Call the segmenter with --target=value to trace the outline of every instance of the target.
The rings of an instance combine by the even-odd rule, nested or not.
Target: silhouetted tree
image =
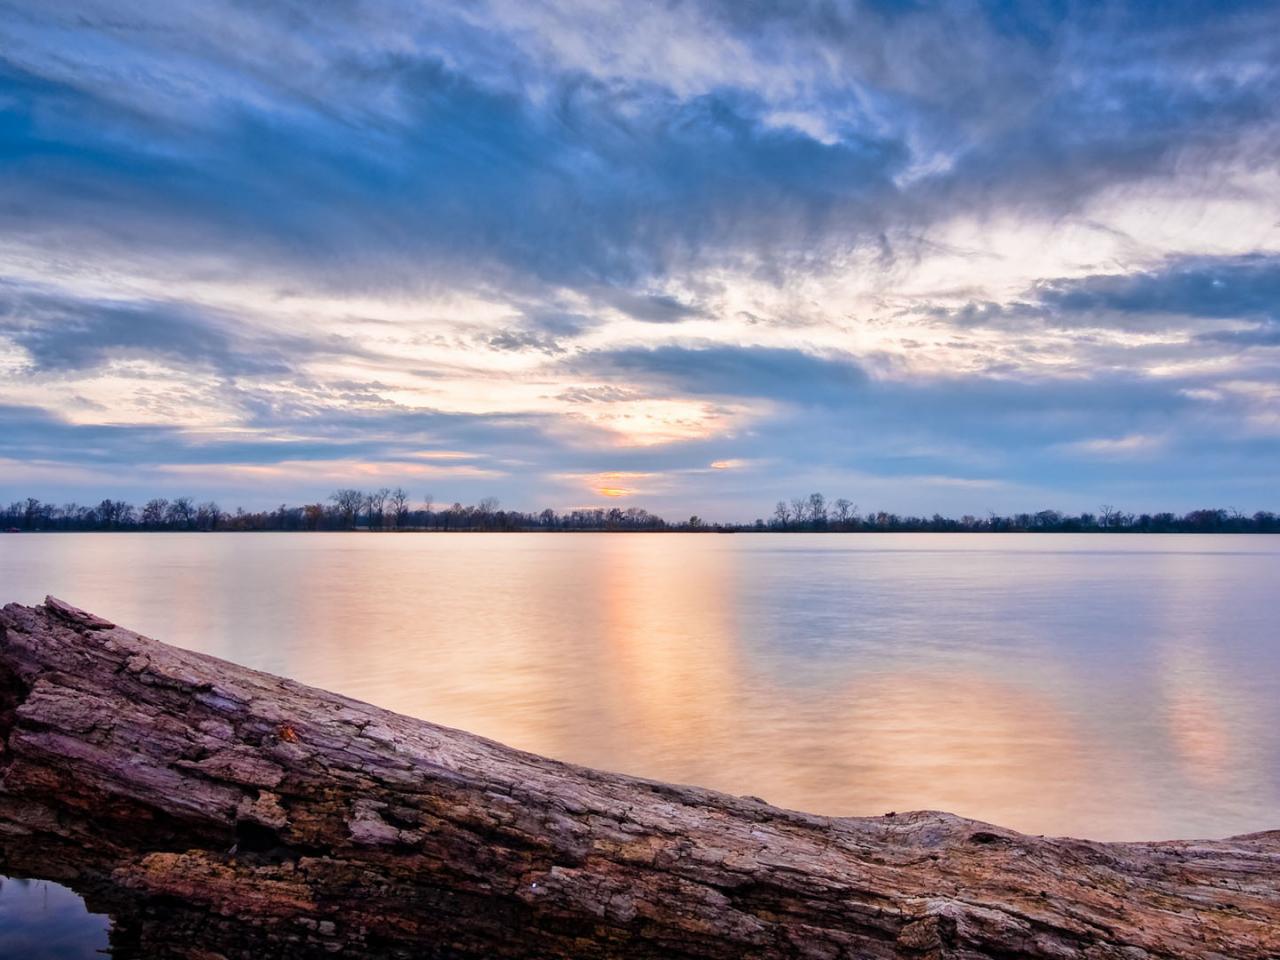
[[[390,492],[388,488],[382,487],[366,495],[364,501],[369,527],[375,529],[380,529],[384,526],[385,512],[385,506]]]
[[[403,528],[408,523],[409,509],[409,495],[402,487],[398,487],[390,493],[390,504],[394,523],[397,529]]]
[[[482,499],[472,512],[475,523],[480,529],[487,529],[502,528],[497,516],[500,505],[500,501],[496,497],[489,496]]]
[[[807,497],[797,497],[792,499],[791,504],[793,522],[798,528],[806,524],[809,501]]]
[[[148,529],[159,529],[165,524],[168,508],[168,501],[164,498],[153,498],[146,503],[142,511],[142,522]]]
[[[774,525],[781,529],[785,529],[789,526],[791,518],[791,512],[787,503],[780,499],[776,504],[773,516]]]
[[[848,499],[841,497],[834,502],[834,512],[837,523],[842,527],[848,523],[851,517],[851,512],[854,506]]]
[[[204,531],[217,530],[222,517],[222,512],[218,504],[212,501],[208,501],[199,505],[195,511],[195,522],[197,529]]]
[[[179,497],[169,503],[165,516],[165,522],[170,528],[180,530],[187,530],[191,528],[195,517],[195,509],[191,497]]]
[[[364,502],[364,494],[359,490],[351,488],[344,488],[334,492],[330,497],[334,504],[337,511],[339,520],[345,529],[353,529],[356,525],[360,510]]]
[[[317,530],[321,529],[324,523],[326,511],[324,505],[319,503],[307,505],[303,508],[304,523],[307,529],[313,530]]]
[[[1034,515],[1033,521],[1035,528],[1042,530],[1050,530],[1058,528],[1061,524],[1062,520],[1061,514],[1057,511],[1053,510],[1043,510]]]
[[[828,518],[826,502],[824,495],[819,492],[811,493],[808,499],[808,516],[811,523],[816,527],[825,526]]]

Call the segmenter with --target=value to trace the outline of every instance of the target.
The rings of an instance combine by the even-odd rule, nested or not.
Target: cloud
[[[670,345],[651,348],[631,348],[587,353],[569,362],[573,371],[645,382],[655,387],[698,395],[767,398],[807,404],[844,404],[855,398],[865,387],[869,378],[852,357],[821,356],[803,351],[763,347],[702,344],[693,347]]]
[[[89,298],[47,292],[0,281],[0,337],[6,337],[26,352],[33,370],[40,373],[88,372],[116,360],[146,358],[184,366],[208,367],[226,375],[267,375],[293,372],[303,358],[319,355],[368,356],[368,352],[346,340],[330,337],[312,337],[257,331],[242,317],[186,302]]]
[[[11,230],[26,229],[37,242],[49,230],[154,256],[180,249],[191,255],[233,256],[250,270],[350,288],[373,276],[408,288],[421,285],[423,258],[477,283],[501,270],[505,286],[568,282],[593,287],[664,275],[675,259],[719,257],[724,248],[776,246],[783,222],[796,243],[817,241],[835,219],[870,221],[875,213],[866,200],[890,190],[901,147],[868,134],[830,145],[766,125],[754,96],[725,89],[683,102],[654,89],[613,90],[575,75],[547,74],[551,97],[537,102],[460,72],[433,51],[332,49],[317,83],[341,99],[321,104],[290,87],[238,90],[242,99],[208,104],[199,128],[156,107],[154,86],[160,79],[198,89],[214,84],[229,65],[196,58],[177,62],[143,46],[136,78],[111,63],[113,86],[105,90],[87,63],[79,72],[43,60],[9,68],[8,84],[19,89],[6,150],[5,218]],[[646,321],[669,322],[691,311],[665,295],[643,295],[620,288],[612,295],[619,308]],[[101,32],[83,24],[67,28],[89,41]],[[143,26],[112,39],[154,35]],[[215,47],[214,55],[235,62],[237,53]]]
[[[534,351],[549,355],[563,354],[565,349],[557,338],[547,333],[536,331],[505,329],[488,336],[483,341],[490,347],[496,350],[517,352]]]
[[[282,460],[268,464],[163,464],[155,471],[164,478],[192,479],[202,484],[221,483],[230,486],[250,486],[270,483],[286,489],[290,486],[314,488],[317,483],[339,486],[352,483],[373,485],[381,482],[415,484],[442,478],[460,479],[466,482],[503,477],[507,472],[466,464],[417,463],[410,460],[327,459],[321,460]]]
[[[651,479],[594,483],[704,515],[817,486],[860,484],[928,506],[1112,489],[1181,499],[1233,490],[1262,504],[1280,461],[1275,348],[1280,345],[1280,183],[1272,162],[1280,123],[1280,13],[1273,3],[1107,5],[682,0],[647,6],[621,0],[318,5],[85,0],[7,10],[0,36],[0,456],[44,471],[61,490],[124,464],[145,480],[226,483],[331,481],[364,465],[381,475],[434,462],[423,451],[471,451],[484,474],[456,480],[512,504],[576,502],[586,478],[612,473]]]
[[[1153,314],[1203,318],[1271,320],[1280,315],[1280,257],[1251,255],[1221,258],[1181,258],[1154,271],[1142,271],[1042,282],[1033,292],[1033,296],[1045,305],[1061,313],[1080,314],[1103,312],[1113,315],[1143,316]]]
[[[504,418],[446,414],[433,411],[396,410],[383,412],[333,413],[308,419],[288,417],[289,435],[280,436],[280,422],[264,421],[232,431],[178,426],[72,423],[40,408],[10,405],[0,407],[0,456],[25,459],[143,467],[172,466],[244,465],[269,467],[283,462],[322,461],[456,461],[464,457],[497,461],[499,454],[510,458],[555,445],[538,419],[511,415]],[[461,453],[466,447],[483,447],[485,453]]]
[[[650,294],[635,294],[624,290],[608,292],[604,298],[617,309],[634,319],[652,323],[676,323],[686,319],[702,315],[701,311],[668,295]]]
[[[633,389],[611,385],[573,387],[559,394],[560,399],[573,404],[612,403],[641,399],[643,394]]]
[[[1033,336],[1041,330],[1088,331],[1095,337],[1112,338],[1107,343],[1138,343],[1129,334],[1149,335],[1179,345],[1176,352],[1166,350],[1166,359],[1176,356],[1183,361],[1222,359],[1224,346],[1238,351],[1280,344],[1280,257],[1267,253],[1235,256],[1169,257],[1153,268],[1073,277],[1041,279],[1010,302],[970,301],[959,306],[925,305],[921,312],[961,331],[996,330],[1010,335]]]
[[[1123,437],[1108,437],[1080,440],[1061,445],[1060,449],[1070,454],[1108,459],[1122,459],[1149,456],[1158,451],[1167,442],[1165,437],[1139,434],[1131,434]]]
[[[92,3],[75,19],[52,8],[15,15],[3,84],[10,91],[4,220],[36,241],[54,232],[156,255],[184,249],[325,286],[357,286],[371,277],[408,288],[427,282],[421,263],[449,264],[452,281],[503,271],[502,284],[613,284],[632,315],[661,323],[677,319],[689,305],[627,288],[699,263],[756,261],[768,271],[829,256],[982,204],[1069,211],[1109,185],[1166,173],[1170,162],[1201,163],[1189,150],[1235,151],[1242,132],[1270,123],[1277,84],[1273,13],[1262,7],[1160,17],[1065,15],[1050,8],[1015,15],[982,7],[891,11],[880,5],[679,4],[638,13],[628,4],[517,7],[495,2],[470,11],[397,4],[294,16],[287,5],[134,5],[128,18]],[[673,23],[689,28],[678,59],[661,66],[645,36],[674,36]],[[779,126],[779,114],[809,119]]]

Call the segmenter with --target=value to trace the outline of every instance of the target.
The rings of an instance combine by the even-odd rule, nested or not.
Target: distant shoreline
[[[783,534],[852,535],[917,534],[991,535],[1158,535],[1162,536],[1247,535],[1280,535],[1280,529],[1150,530],[1135,528],[1065,530],[1061,529],[946,529],[940,530],[916,528],[902,529],[759,529],[754,527],[708,524],[697,528],[675,525],[659,529],[609,528],[582,528],[560,529],[519,528],[505,529],[459,528],[448,529],[412,527],[375,529],[366,527],[306,529],[219,528],[209,529],[147,529],[138,527],[69,529],[0,529],[0,535],[63,534],[97,533],[106,534],[179,534],[286,533],[407,535],[412,534],[618,534],[691,534],[695,535],[738,534],[778,535]]]
[[[495,498],[485,498],[475,505],[437,505],[429,494],[415,505],[404,489],[371,491],[348,489],[336,490],[326,501],[252,512],[239,508],[228,512],[212,501],[197,503],[190,497],[154,498],[139,507],[122,500],[102,499],[97,505],[53,504],[31,497],[0,507],[0,532],[359,532],[382,533],[546,532],[711,533],[1066,533],[1255,534],[1280,533],[1280,515],[1266,510],[1247,515],[1232,509],[1206,508],[1179,515],[1171,512],[1131,513],[1105,504],[1095,513],[1066,514],[1055,510],[997,515],[949,517],[936,513],[923,518],[879,510],[862,512],[844,497],[829,501],[820,492],[777,503],[769,517],[743,523],[713,523],[695,515],[673,523],[640,507],[599,507],[533,512],[502,509]]]

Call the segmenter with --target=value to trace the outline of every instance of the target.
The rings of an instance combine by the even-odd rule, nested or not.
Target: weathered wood
[[[342,956],[738,958],[1220,957],[1240,960],[1280,956],[1280,830],[1214,842],[1108,843],[1039,838],[933,811],[868,818],[829,818],[782,810],[753,799],[641,780],[560,763],[148,639],[50,598],[43,607],[6,606],[0,613],[0,847],[10,863],[70,881],[123,916],[116,937],[148,955],[196,958],[309,956],[340,949]]]

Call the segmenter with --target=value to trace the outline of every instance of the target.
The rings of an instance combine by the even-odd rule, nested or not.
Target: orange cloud
[[[367,481],[397,482],[420,477],[451,477],[494,478],[508,475],[505,471],[458,463],[417,462],[404,460],[371,462],[342,459],[326,461],[309,461],[287,460],[269,464],[232,463],[228,464],[169,464],[158,466],[158,472],[180,476],[195,476],[203,479],[216,478],[228,481],[287,480],[292,482],[324,480],[335,483]]]
[[[479,459],[485,457],[485,454],[448,450],[424,450],[407,454],[415,459],[432,460],[460,460]]]
[[[561,479],[581,482],[596,495],[608,498],[618,498],[627,497],[643,491],[638,489],[633,485],[633,481],[641,481],[654,477],[654,473],[627,471],[611,471],[591,474],[559,474]]]

